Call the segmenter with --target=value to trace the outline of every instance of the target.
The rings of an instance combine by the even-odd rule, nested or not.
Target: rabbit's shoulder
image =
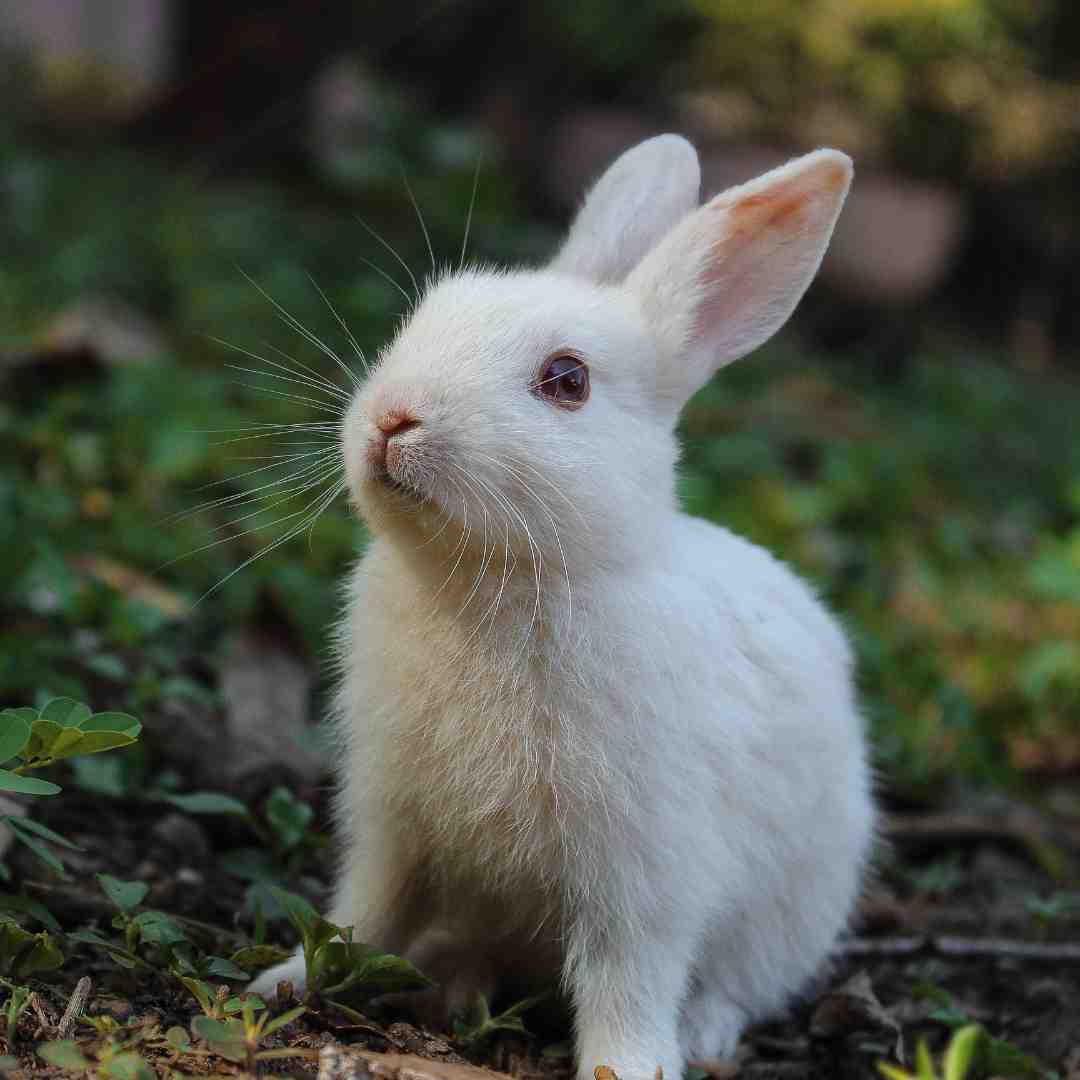
[[[688,612],[696,612],[717,644],[727,644],[780,664],[791,658],[820,660],[847,672],[852,663],[851,650],[842,627],[808,583],[789,566],[766,549],[721,526],[680,513],[677,518],[663,571]]]

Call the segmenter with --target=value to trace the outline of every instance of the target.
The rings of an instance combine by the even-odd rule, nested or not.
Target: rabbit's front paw
[[[283,981],[290,981],[296,994],[302,994],[306,988],[306,969],[302,953],[298,952],[284,962],[276,965],[264,971],[251,982],[247,989],[264,997],[271,997],[275,994],[278,984]]]

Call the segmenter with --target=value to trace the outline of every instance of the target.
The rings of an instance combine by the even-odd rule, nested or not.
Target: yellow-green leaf
[[[981,1036],[981,1028],[975,1024],[965,1026],[954,1033],[947,1048],[943,1062],[943,1080],[965,1080]]]

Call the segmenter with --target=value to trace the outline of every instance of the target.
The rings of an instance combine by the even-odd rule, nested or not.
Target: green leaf
[[[405,959],[364,944],[331,941],[322,945],[315,955],[313,974],[320,988],[328,994],[363,991],[367,996],[418,989],[431,985],[431,981]]]
[[[265,944],[245,947],[233,953],[230,958],[232,962],[249,972],[255,972],[287,960],[292,953],[278,946]]]
[[[39,840],[22,828],[23,820],[9,816],[5,821],[11,831],[14,838],[32,851],[38,859],[47,865],[64,880],[70,880],[62,863],[58,857]]]
[[[102,889],[113,904],[120,910],[124,912],[130,912],[142,902],[149,891],[149,887],[146,883],[137,881],[125,881],[104,873],[98,873],[96,877]]]
[[[123,1052],[113,1056],[101,1064],[99,1071],[113,1080],[156,1080],[156,1075],[147,1063],[137,1054],[130,1052]]]
[[[231,981],[248,981],[251,977],[249,973],[226,958],[212,956],[206,969],[207,974]]]
[[[19,713],[30,711],[7,709],[0,713],[0,764],[9,761],[21,753],[30,738],[30,721]]]
[[[189,1034],[184,1028],[177,1026],[173,1026],[168,1029],[165,1034],[165,1038],[174,1049],[183,1052],[191,1048],[192,1043]]]
[[[67,936],[68,940],[88,944],[101,949],[107,953],[113,961],[130,970],[144,965],[138,956],[126,948],[111,941],[95,931],[85,930],[71,932]]]
[[[6,1073],[14,1071],[20,1068],[20,1063],[17,1057],[9,1055],[0,1055],[0,1073]]]
[[[878,1071],[888,1080],[918,1080],[914,1075],[903,1069],[885,1062],[877,1062]]]
[[[36,777],[22,776],[4,769],[0,769],[0,790],[33,795],[55,795],[62,790],[60,786]]]
[[[16,828],[34,833],[44,839],[72,850],[81,851],[81,847],[53,830],[31,818],[16,817]]]
[[[51,700],[40,710],[40,719],[56,724],[63,728],[77,728],[86,719],[92,715],[92,711],[88,706],[72,699],[60,697]]]
[[[197,978],[179,976],[180,981],[196,999],[205,1013],[213,1010],[215,992],[211,985]]]
[[[61,927],[49,910],[41,903],[31,898],[6,894],[0,894],[0,911],[11,911],[29,915],[54,933],[61,933]]]
[[[162,912],[154,910],[142,912],[131,921],[139,928],[141,937],[146,943],[161,945],[172,945],[188,941],[187,936],[179,926],[169,916]]]
[[[142,728],[141,722],[128,714],[120,712],[103,712],[97,713],[81,722],[79,726],[84,733],[103,733],[107,732],[121,734],[126,736],[133,741],[140,735]]]
[[[920,1040],[916,1049],[916,1075],[919,1080],[936,1080],[934,1073],[933,1063],[928,1046],[925,1040]]]
[[[285,1026],[306,1012],[306,1007],[301,1005],[290,1010],[276,1017],[267,1023],[263,1030],[263,1035],[269,1035]]]
[[[0,971],[7,973],[13,973],[16,964],[21,955],[31,947],[35,936],[25,930],[10,919],[0,918]]]
[[[204,1015],[195,1017],[191,1022],[191,1028],[194,1035],[207,1043],[211,1050],[228,1060],[238,1061],[247,1056],[242,1023],[238,1020],[218,1021]]]
[[[193,814],[221,814],[247,817],[249,812],[244,803],[227,795],[211,792],[194,792],[184,795],[166,795],[164,799],[185,812]]]
[[[266,805],[266,816],[282,847],[286,850],[296,847],[303,839],[307,829],[314,817],[314,812],[311,806],[295,797],[286,787],[278,786],[271,792]]]
[[[951,1038],[943,1060],[943,1080],[965,1080],[982,1033],[981,1028],[977,1025],[972,1024],[957,1030]]]
[[[61,753],[53,753],[57,760],[100,753],[106,751],[131,745],[138,740],[122,732],[102,731],[98,732],[83,733],[77,742],[64,748]]]
[[[501,1031],[529,1036],[529,1032],[521,1018],[523,1014],[546,999],[548,995],[542,994],[523,999],[496,1016],[492,1017],[486,998],[482,995],[478,995],[472,1024],[462,1024],[457,1026],[455,1036],[458,1041],[470,1047],[475,1047]]]
[[[55,970],[62,966],[65,960],[64,955],[46,931],[34,936],[34,944],[18,961],[14,969],[15,977],[24,978],[39,973]]]
[[[252,1013],[265,1010],[267,1007],[265,1001],[257,994],[246,993],[241,995],[236,995],[225,1001],[224,1010],[227,1014],[234,1014],[239,1013],[246,1007],[250,1009]]]
[[[314,907],[304,898],[277,886],[270,886],[270,892],[281,907],[290,921],[305,941],[311,936],[314,940],[318,924],[330,925],[323,920]],[[329,940],[335,935],[331,933],[325,940]],[[322,927],[317,929],[324,932]]]
[[[61,1040],[46,1043],[37,1048],[37,1054],[50,1064],[68,1071],[85,1071],[92,1067],[92,1062],[84,1056],[77,1043],[72,1040]]]
[[[54,759],[63,756],[66,750],[82,739],[82,733],[76,728],[70,728],[51,720],[39,718],[31,726],[31,737],[28,743],[26,754],[29,760]]]

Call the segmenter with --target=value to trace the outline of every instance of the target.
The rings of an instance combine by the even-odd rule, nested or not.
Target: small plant
[[[924,866],[907,870],[905,876],[917,895],[926,898],[943,898],[955,891],[965,881],[966,873],[958,857],[954,855],[931,862]]]
[[[1056,891],[1045,899],[1034,895],[1026,898],[1025,907],[1037,922],[1043,935],[1048,936],[1057,923],[1074,915],[1080,914],[1080,893]]]
[[[6,1041],[9,1051],[14,1045],[17,1038],[17,1028],[18,1022],[22,1015],[31,1004],[32,992],[29,987],[4,982],[9,989],[9,997],[4,1010]]]
[[[156,1080],[156,1074],[138,1051],[152,1036],[153,1032],[144,1027],[139,1027],[128,1033],[112,1018],[101,1017],[90,1021],[103,1037],[86,1046],[74,1040],[58,1040],[45,1043],[37,1048],[38,1055],[51,1065],[69,1072],[76,1072],[103,1080]]]
[[[974,1027],[981,1033],[978,1039],[972,1037],[978,1064],[987,1074],[1039,1080],[1046,1075],[1046,1071],[1038,1060],[1007,1040],[999,1037],[992,1036],[978,1025],[973,1023],[967,1012],[956,1002],[948,991],[931,983],[924,982],[917,985],[913,992],[916,997],[932,1001],[936,1007],[927,1017],[952,1029],[955,1033],[949,1047],[960,1032]],[[918,1073],[917,1080],[922,1080],[922,1075]]]
[[[983,1033],[981,1027],[972,1024],[960,1028],[953,1033],[943,1058],[940,1080],[965,1080],[973,1061],[976,1050]],[[915,1073],[909,1072],[899,1067],[883,1062],[878,1062],[878,1069],[887,1080],[939,1080],[925,1041],[921,1040],[917,1047]]]
[[[93,713],[88,706],[68,698],[55,698],[39,710],[28,708],[5,709],[0,714],[0,790],[36,796],[52,796],[63,790],[57,784],[28,774],[50,766],[59,761],[127,746],[137,741],[141,730],[140,722],[127,714],[116,712]],[[2,815],[0,821],[9,828],[13,837],[33,852],[35,856],[64,878],[68,877],[61,861],[41,840],[76,850],[76,845],[54,831],[32,820],[14,815]]]
[[[521,1016],[547,998],[546,994],[530,997],[518,1002],[496,1016],[492,1017],[486,997],[479,993],[474,1002],[472,1012],[466,1021],[454,1021],[454,1040],[465,1050],[470,1052],[478,1049],[491,1038],[500,1033],[509,1033],[526,1036],[530,1035]]]
[[[272,888],[271,892],[299,934],[305,963],[307,993],[320,995],[328,1000],[341,995],[369,998],[380,994],[418,989],[431,985],[430,981],[405,959],[352,940],[352,927],[338,927],[322,918],[305,899],[280,888]]]
[[[249,883],[245,907],[254,915],[256,926],[254,937],[257,944],[263,944],[266,915],[282,915],[272,895],[272,887],[286,882],[300,874],[311,856],[327,844],[326,837],[311,827],[315,814],[311,805],[297,798],[286,788],[279,785],[271,791],[263,807],[261,816],[231,796],[211,791],[198,791],[184,794],[162,791],[152,793],[150,797],[165,800],[186,813],[202,815],[224,815],[241,818],[250,827],[260,845],[237,848],[223,854],[219,863],[227,872]]]
[[[186,986],[208,1014],[215,1015],[213,1003],[218,992],[203,979],[215,977],[235,982],[249,980],[249,974],[232,959],[208,954],[197,948],[176,920],[163,912],[152,909],[137,910],[147,895],[148,887],[145,883],[118,879],[106,874],[98,874],[98,881],[103,891],[117,909],[111,925],[124,934],[122,942],[112,940],[93,930],[75,931],[68,938],[99,948],[122,967],[156,970],[173,976]]]
[[[260,1050],[259,1046],[264,1038],[279,1030],[306,1012],[305,1006],[298,1006],[272,1019],[267,1011],[256,1019],[256,1011],[265,1010],[265,1004],[252,994],[243,1003],[238,1017],[222,1020],[205,1015],[196,1017],[191,1022],[192,1032],[204,1041],[212,1052],[230,1061],[242,1063],[247,1074],[255,1075],[261,1062],[291,1057],[312,1057],[315,1052],[305,1049],[284,1048]]]
[[[16,979],[20,979],[59,968],[64,963],[64,955],[46,930],[34,935],[21,927],[12,919],[0,914],[0,975]]]

